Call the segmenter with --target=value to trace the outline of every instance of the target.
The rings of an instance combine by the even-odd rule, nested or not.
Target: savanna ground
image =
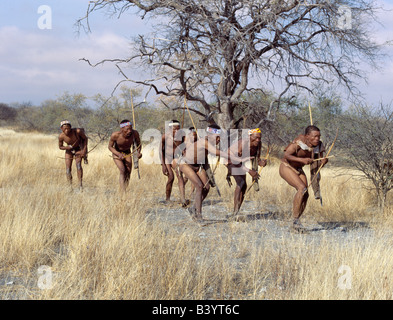
[[[217,168],[216,178],[222,197],[212,188],[203,208],[206,227],[196,224],[178,202],[178,187],[174,185],[171,205],[163,204],[166,177],[162,175],[160,165],[140,164],[141,179],[133,172],[126,199],[121,199],[118,194],[118,172],[104,143],[89,154],[89,164],[84,166],[84,192],[69,191],[65,175],[64,153],[57,148],[57,136],[34,133],[16,133],[9,129],[0,129],[1,152],[0,165],[0,299],[133,299],[349,299],[391,299],[393,292],[393,213],[392,198],[388,197],[388,206],[383,215],[376,210],[374,194],[348,175],[342,175],[342,170],[333,166],[334,160],[322,172],[323,207],[312,195],[301,222],[311,230],[306,234],[290,233],[291,207],[294,191],[278,175],[278,160],[272,159],[262,171],[259,192],[251,190],[242,209],[247,218],[245,222],[227,222],[225,216],[232,211],[232,198],[234,187],[230,188],[225,180],[226,170],[222,165]],[[74,187],[77,183],[75,164],[73,164]],[[191,191],[188,183],[187,194]]]

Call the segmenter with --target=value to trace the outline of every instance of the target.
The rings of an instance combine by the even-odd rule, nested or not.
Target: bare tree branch
[[[280,81],[284,84],[274,105],[279,106],[282,98],[302,89],[313,94],[314,84],[339,84],[344,86],[350,94],[357,96],[361,94],[356,88],[356,80],[365,78],[359,62],[364,61],[375,67],[380,55],[380,46],[372,40],[368,23],[376,20],[376,13],[379,9],[372,0],[353,1],[349,0],[335,1],[299,0],[280,1],[274,0],[107,0],[90,1],[86,15],[76,22],[80,26],[85,26],[90,30],[88,17],[95,12],[105,10],[118,17],[135,8],[142,19],[148,17],[155,21],[153,34],[140,35],[135,39],[133,53],[126,59],[107,59],[92,65],[87,59],[83,59],[93,66],[112,62],[121,70],[131,65],[141,67],[157,75],[156,80],[142,80],[134,82],[153,89],[156,94],[181,97],[199,103],[207,115],[214,111],[218,124],[228,129],[240,124],[234,114],[243,93],[250,89],[251,71],[259,78],[275,87]],[[270,108],[269,116],[273,119],[274,108]],[[339,25],[345,17],[351,20]]]

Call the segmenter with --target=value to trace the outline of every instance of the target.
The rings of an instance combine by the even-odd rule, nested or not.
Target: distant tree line
[[[124,88],[119,96],[109,98],[98,94],[91,98],[79,93],[73,94],[67,92],[55,99],[46,100],[37,106],[30,103],[14,103],[10,104],[0,103],[0,126],[11,126],[17,130],[22,131],[36,131],[51,134],[60,132],[59,124],[63,120],[68,118],[74,127],[83,127],[92,140],[103,140],[108,138],[113,131],[118,129],[118,124],[124,119],[128,119],[132,121],[135,117],[136,128],[142,132],[146,129],[151,128],[156,128],[164,132],[165,121],[175,119],[182,120],[183,116],[183,112],[178,110],[171,110],[170,106],[160,103],[156,107],[148,103],[142,103],[138,100],[140,96],[139,92],[133,90],[133,100],[131,103],[131,92]],[[191,121],[184,116],[183,126],[191,126]],[[132,107],[132,103],[134,107],[134,113]]]
[[[239,129],[262,128],[264,145],[269,145],[272,155],[280,158],[284,147],[298,135],[312,122],[321,129],[322,139],[327,148],[331,145],[338,129],[338,136],[333,152],[335,156],[333,164],[356,169],[361,173],[360,178],[371,182],[376,195],[376,202],[382,211],[385,206],[388,192],[393,188],[393,107],[382,103],[378,106],[356,105],[344,110],[340,96],[330,92],[319,93],[310,101],[297,97],[286,100],[282,99],[279,109],[273,115],[269,115],[270,106],[277,98],[274,93],[252,91],[244,94],[237,110],[239,120],[235,127]],[[206,128],[207,124],[215,120],[215,114],[211,114],[209,120],[202,114],[198,114],[198,105],[169,98],[158,100],[154,104],[141,101],[141,93],[133,89],[122,88],[120,95],[108,98],[98,94],[90,99],[82,94],[65,93],[56,99],[45,101],[38,106],[27,103],[0,104],[0,125],[9,126],[22,131],[36,131],[53,134],[60,132],[59,123],[65,119],[70,120],[74,127],[84,127],[90,139],[97,142],[107,140],[112,132],[118,129],[118,124],[124,119],[135,120],[137,130],[141,133],[148,129],[154,128],[165,132],[165,122],[174,119],[179,120],[185,129],[194,125],[199,129]]]
[[[118,96],[108,97],[98,94],[91,98],[79,93],[65,93],[55,99],[46,100],[37,106],[30,103],[14,103],[10,104],[0,103],[0,125],[5,126],[11,126],[18,130],[48,133],[59,133],[59,122],[67,118],[76,127],[83,127],[92,138],[105,139],[109,137],[110,133],[117,129],[121,120],[128,119],[132,121],[135,117],[136,128],[142,132],[147,129],[154,128],[164,132],[165,121],[175,119],[179,120],[184,128],[195,126],[202,129],[215,119],[216,115],[212,114],[209,119],[198,113],[198,109],[195,104],[166,97],[158,100],[154,103],[141,102],[141,93],[135,89],[122,88]],[[264,142],[274,147],[279,148],[289,142],[297,135],[303,132],[305,127],[310,124],[310,119],[308,103],[310,103],[314,122],[321,130],[325,139],[329,140],[336,130],[338,117],[343,114],[340,97],[332,95],[320,95],[310,102],[300,98],[283,100],[280,106],[279,112],[275,112],[274,119],[268,115],[271,104],[278,98],[272,93],[250,92],[243,96],[238,110],[240,119],[236,125],[238,130],[259,127],[263,130]]]

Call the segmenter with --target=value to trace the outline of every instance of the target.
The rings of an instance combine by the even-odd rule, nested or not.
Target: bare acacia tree
[[[340,125],[340,135],[338,139],[338,145],[348,157],[349,166],[357,168],[361,174],[359,177],[371,181],[377,196],[378,208],[382,211],[384,210],[387,193],[393,189],[393,109],[391,105],[387,106],[380,104],[377,108],[373,108],[365,106],[358,106],[346,114],[341,116]]]
[[[343,85],[351,94],[357,94],[354,80],[365,77],[359,67],[360,59],[374,66],[378,60],[380,47],[373,41],[368,28],[371,22],[376,21],[376,14],[379,9],[372,0],[351,1],[319,0],[296,1],[262,0],[96,0],[90,2],[86,15],[77,22],[79,26],[89,27],[89,17],[96,11],[107,10],[119,17],[129,10],[138,13],[142,19],[150,17],[155,31],[149,34],[141,35],[135,41],[134,51],[129,58],[106,60],[90,64],[95,66],[107,62],[114,62],[127,81],[133,81],[154,91],[157,95],[181,97],[198,103],[195,110],[226,129],[234,128],[239,123],[235,111],[244,92],[251,90],[265,88],[276,91],[278,98],[268,106],[267,118],[274,119],[274,113],[282,98],[302,89],[312,93],[312,85]],[[151,79],[138,80],[129,78],[125,68],[139,63],[146,71],[148,67],[153,75]]]

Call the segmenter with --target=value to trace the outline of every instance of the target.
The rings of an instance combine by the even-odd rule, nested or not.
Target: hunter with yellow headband
[[[262,133],[259,128],[248,130],[248,139],[240,139],[231,145],[229,149],[230,154],[230,158],[227,165],[228,169],[228,175],[233,177],[236,183],[234,195],[234,205],[233,214],[228,217],[233,217],[237,215],[243,202],[247,188],[246,177],[246,173],[250,174],[254,181],[260,178],[257,169],[258,165],[262,167],[266,166],[268,160],[260,158],[261,154],[261,148],[262,144],[261,141]],[[232,163],[233,156],[244,158],[244,156],[251,156],[253,159],[253,169],[250,169],[244,166],[244,161],[236,163]]]

